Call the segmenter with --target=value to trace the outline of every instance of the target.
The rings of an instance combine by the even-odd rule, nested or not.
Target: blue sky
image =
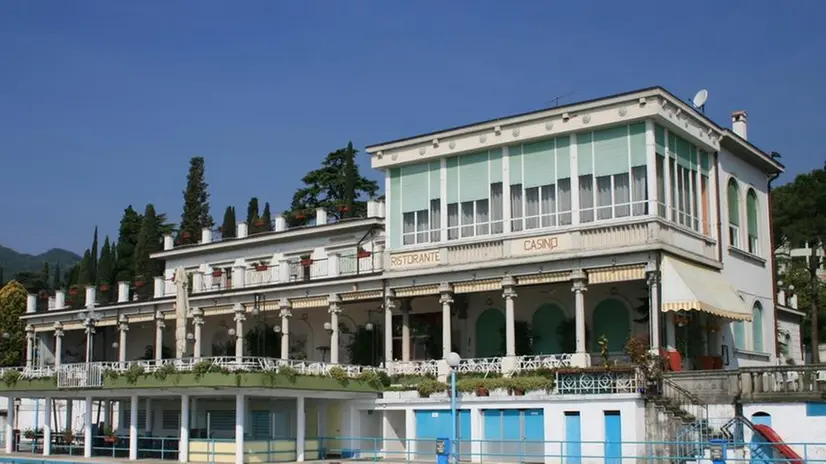
[[[780,152],[789,172],[781,180],[823,165],[826,150],[814,140],[824,129],[826,31],[820,22],[826,13],[826,1],[583,1],[579,2],[458,0],[413,2],[353,0],[323,1],[43,1],[7,0],[0,3],[0,207],[0,244],[29,253],[60,246],[81,253],[89,244],[94,226],[115,237],[120,216],[128,203],[142,210],[147,202],[179,221],[188,160],[193,155],[205,156],[213,214],[219,222],[227,205],[235,205],[241,216],[251,195],[270,202],[277,211],[286,207],[303,174],[318,165],[324,155],[352,140],[357,147],[428,131],[547,106],[556,96],[567,95],[565,103],[659,84],[687,99],[703,86],[711,91],[706,114],[727,126],[731,110],[749,111],[749,138],[763,150]],[[364,153],[358,158],[364,172],[377,180]]]

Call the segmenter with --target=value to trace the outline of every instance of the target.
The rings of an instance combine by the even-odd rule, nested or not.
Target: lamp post
[[[365,324],[365,330],[369,332],[371,341],[370,364],[371,366],[375,366],[375,349],[374,345],[375,339],[374,326],[371,321]]]
[[[447,363],[450,368],[450,398],[451,420],[451,443],[450,447],[451,461],[455,463],[458,462],[456,449],[457,443],[457,419],[456,390],[456,371],[461,361],[461,358],[459,354],[455,352],[449,352],[445,358]]]

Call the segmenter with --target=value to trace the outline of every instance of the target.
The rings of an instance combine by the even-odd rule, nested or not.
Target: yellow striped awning
[[[418,296],[435,295],[439,294],[440,284],[432,284],[430,285],[425,285],[397,288],[393,290],[396,298],[404,298]]]
[[[452,284],[453,290],[456,294],[476,292],[481,292],[497,290],[501,289],[501,279],[487,279],[485,280],[471,281],[457,282]]]
[[[569,281],[571,276],[571,272],[556,272],[554,273],[545,273],[516,276],[517,285],[532,285],[562,282]]]
[[[591,269],[587,271],[589,284],[596,284],[637,280],[645,280],[645,264],[639,264],[637,265],[622,265],[604,268]]]
[[[672,257],[664,256],[661,269],[662,287],[662,312],[695,310],[706,312],[713,315],[731,320],[750,321],[752,317],[751,311],[747,308],[745,303],[725,277],[719,272],[697,266]]]

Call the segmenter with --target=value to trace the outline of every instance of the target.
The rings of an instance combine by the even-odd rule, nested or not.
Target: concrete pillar
[[[235,437],[236,443],[235,464],[244,464],[244,445],[245,423],[245,401],[243,393],[236,393],[236,403],[235,407],[236,411]]]
[[[385,368],[389,368],[392,364],[393,360],[393,341],[392,318],[392,312],[395,306],[395,302],[393,299],[393,293],[391,289],[387,291],[388,296],[385,298],[384,307],[384,354]]]
[[[443,347],[442,359],[445,359],[445,356],[451,352],[452,347],[451,306],[454,301],[452,295],[452,286],[448,283],[445,282],[440,285],[440,303],[442,307],[442,349]]]
[[[63,290],[56,290],[55,293],[55,300],[54,309],[61,309],[65,307],[66,306],[65,301],[65,291]]]
[[[128,317],[125,315],[120,315],[118,323],[119,337],[119,356],[118,361],[122,364],[126,362],[127,334],[129,330],[128,323]]]
[[[240,239],[242,238],[246,238],[248,235],[248,224],[245,223],[247,222],[239,222],[236,227],[236,238]]]
[[[73,422],[73,406],[74,402],[71,398],[66,401],[65,418],[64,416],[65,422],[65,428],[74,431]]]
[[[303,462],[305,459],[305,433],[306,423],[305,398],[301,396],[296,398],[296,462]]]
[[[157,311],[155,315],[156,328],[155,335],[155,360],[160,362],[163,358],[163,354],[162,350],[163,344],[163,331],[165,327],[165,323],[162,311]]]
[[[189,442],[190,400],[189,396],[185,394],[181,396],[181,413],[180,424],[179,447],[179,462],[186,463],[188,462]]]
[[[576,270],[571,273],[571,278],[573,282],[572,290],[574,293],[575,304],[576,348],[576,352],[572,357],[572,364],[577,367],[588,367],[590,364],[590,357],[587,348],[586,330],[584,293],[587,289],[587,277],[584,271],[580,270]]]
[[[85,291],[85,308],[93,308],[96,304],[96,287],[92,286],[86,286]]]
[[[50,397],[45,397],[44,413],[45,417],[43,423],[43,455],[47,456],[51,455],[51,447],[53,423],[52,414],[52,407],[53,399]]]
[[[111,402],[108,400],[103,400],[102,403],[103,414],[104,424],[104,429],[111,427],[112,423],[111,416],[112,411]]]
[[[129,301],[129,290],[130,282],[118,282],[118,286],[117,301],[118,303],[127,302]]]
[[[281,322],[281,346],[280,359],[289,359],[290,328],[289,321],[292,315],[291,312],[291,305],[288,299],[283,299],[279,302]]]
[[[279,232],[283,231],[287,229],[287,225],[286,220],[284,217],[279,215],[274,218],[275,228],[275,232]]]
[[[14,440],[15,408],[15,396],[7,396],[7,414],[5,434],[5,450],[7,454],[15,451],[14,446]]]
[[[165,234],[163,237],[163,249],[164,251],[171,250],[174,248],[174,239],[172,235],[170,234]]]
[[[212,230],[208,228],[202,228],[201,233],[201,244],[207,244],[212,242]]]
[[[200,268],[192,272],[193,279],[192,282],[192,293],[199,293],[204,292],[204,283],[205,285],[204,273]]]
[[[29,324],[25,326],[26,336],[26,353],[25,366],[28,368],[32,368],[36,367],[34,358],[36,337],[35,335],[34,326]]]
[[[324,225],[328,223],[328,216],[327,211],[323,208],[317,208],[316,211],[316,225]]]
[[[203,312],[200,308],[196,307],[192,309],[193,318],[194,334],[194,347],[193,358],[199,359],[202,355],[202,328],[204,321],[203,316]]]
[[[660,298],[659,291],[660,273],[653,265],[647,273],[647,282],[649,290],[649,306],[650,346],[652,351],[658,354],[661,345],[660,340],[661,335],[660,328]]]
[[[154,283],[153,298],[160,298],[164,297],[165,287],[164,276],[156,276],[152,278]]]
[[[339,315],[341,312],[341,301],[338,295],[332,294],[329,298],[329,307],[328,311],[330,315],[331,332],[330,337],[330,364],[339,364]]]
[[[244,328],[245,314],[243,305],[237,302],[234,306],[234,320],[236,324],[235,333],[236,331],[236,340],[235,351],[236,361],[240,364],[242,361],[244,351]]]
[[[503,298],[505,301],[505,313],[506,323],[505,327],[506,349],[506,356],[511,357],[516,356],[515,349],[515,299],[517,295],[514,289],[515,281],[512,277],[509,276],[504,278],[502,282],[503,292]]]
[[[92,456],[93,430],[92,426],[93,424],[93,401],[91,396],[86,396],[85,401],[84,428],[84,457],[89,458]]]
[[[232,273],[231,280],[232,288],[241,288],[245,287],[246,268],[247,268],[245,261],[242,259],[237,259],[233,264],[232,269]]]
[[[139,397],[136,395],[132,395],[130,399],[130,413],[129,436],[129,460],[136,460],[138,453],[138,411]]]
[[[62,345],[64,332],[62,323],[56,322],[54,326],[55,346],[55,352],[54,356],[56,369],[61,365],[63,350]]]
[[[401,302],[402,324],[402,330],[401,334],[402,338],[402,361],[410,361],[411,352],[411,347],[410,324],[409,317],[411,310],[411,299],[406,299]]]
[[[340,275],[340,255],[337,253],[329,253],[327,257],[328,269],[327,268],[328,277],[335,277]]]
[[[26,312],[27,314],[34,313],[36,312],[37,306],[37,295],[32,294],[28,294],[27,297],[27,301]]]
[[[95,331],[94,324],[91,320],[87,320],[84,324],[85,324],[86,342],[86,362],[88,363],[93,361],[93,349],[94,347],[93,342],[93,338]]]

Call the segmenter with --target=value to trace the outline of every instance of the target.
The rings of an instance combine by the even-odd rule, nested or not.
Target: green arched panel
[[[482,358],[500,356],[502,352],[503,341],[505,325],[505,317],[501,310],[490,308],[478,316],[476,324],[476,348],[475,357]]]
[[[563,352],[557,330],[559,326],[565,319],[565,315],[562,309],[558,306],[554,304],[543,304],[533,313],[531,329],[534,337],[533,345],[535,354],[559,354]]]
[[[600,351],[598,340],[604,335],[608,338],[608,348],[610,352],[622,352],[631,333],[629,312],[625,304],[616,299],[607,299],[600,302],[596,307],[593,314],[593,325],[594,329],[592,335],[591,352],[596,353]]]

